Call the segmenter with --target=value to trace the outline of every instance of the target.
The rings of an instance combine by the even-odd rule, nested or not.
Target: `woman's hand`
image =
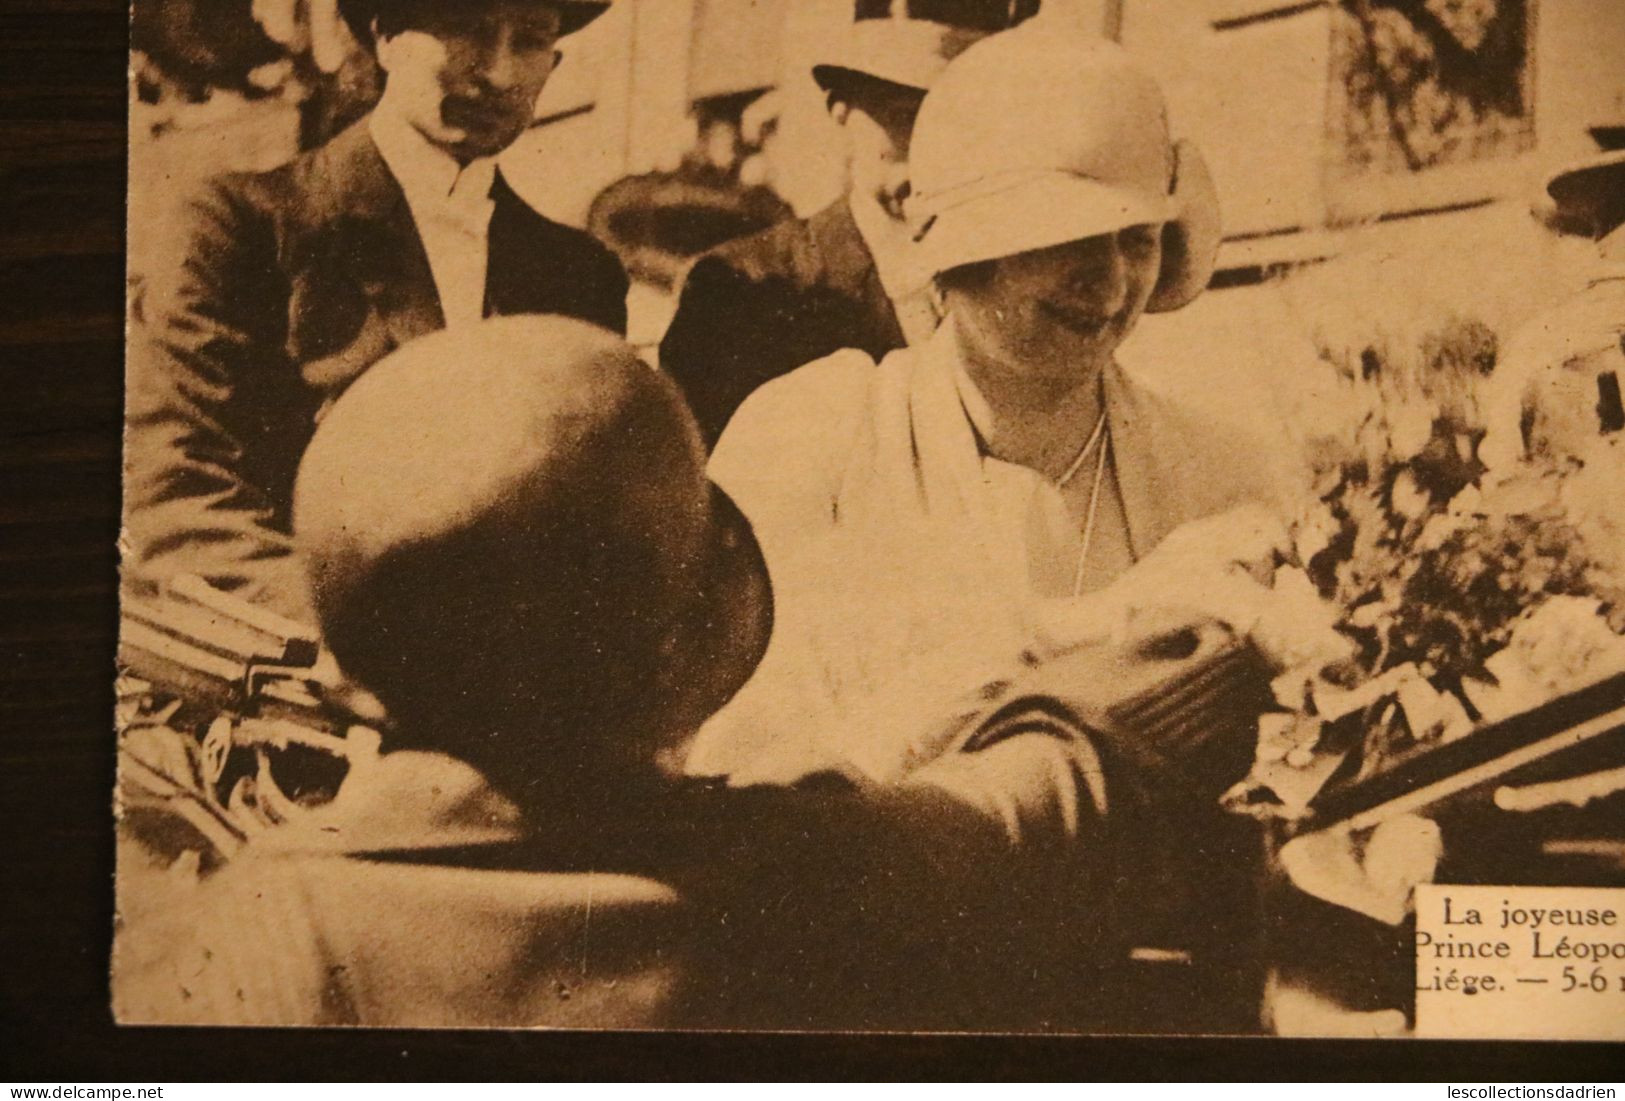
[[[1136,568],[1145,568],[1157,575],[1175,576],[1192,568],[1231,571],[1238,569],[1260,579],[1267,578],[1271,570],[1290,553],[1292,546],[1290,533],[1284,521],[1262,505],[1245,504],[1221,513],[1188,522],[1174,529]]]
[[[1194,628],[1220,627],[1257,648],[1277,669],[1344,658],[1350,649],[1347,640],[1333,631],[1334,614],[1296,569],[1282,567],[1291,553],[1291,536],[1284,522],[1261,506],[1248,505],[1180,526],[1104,591],[1080,599],[1052,602],[1039,613],[1036,635],[1040,657],[1053,657],[1085,644],[1111,639],[1120,644]]]

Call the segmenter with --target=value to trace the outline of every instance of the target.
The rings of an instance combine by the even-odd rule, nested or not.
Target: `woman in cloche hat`
[[[1055,29],[1041,18],[973,46],[953,62],[925,99],[913,137],[911,217],[945,320],[930,342],[873,361],[852,349],[811,364],[759,390],[743,405],[715,450],[711,472],[752,520],[773,571],[780,624],[765,669],[736,704],[737,725],[723,723],[695,760],[699,770],[768,776],[788,770],[785,745],[747,745],[753,705],[814,710],[920,684],[952,684],[986,673],[986,656],[1021,653],[1035,635],[1039,601],[1091,593],[1112,583],[1181,524],[1275,494],[1257,447],[1146,390],[1120,369],[1113,356],[1144,313],[1178,310],[1205,289],[1219,242],[1217,199],[1198,151],[1171,138],[1158,84],[1116,44]],[[836,748],[836,755],[882,775],[900,767],[910,749],[869,746]],[[815,757],[830,747],[801,746]]]

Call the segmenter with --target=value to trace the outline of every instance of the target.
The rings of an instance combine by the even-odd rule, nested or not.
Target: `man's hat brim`
[[[812,67],[813,78],[826,92],[841,93],[863,77],[922,91],[930,89],[951,60],[992,32],[954,26],[924,20],[890,19],[861,22],[852,27],[839,45]]]
[[[1625,192],[1625,150],[1616,150],[1595,156],[1557,172],[1548,180],[1546,190],[1562,216],[1572,218],[1590,218],[1611,202],[1617,204],[1620,193]]]
[[[584,28],[610,8],[612,0],[535,0],[535,2],[556,8],[561,12],[561,37],[571,35]],[[398,4],[401,0],[339,0],[339,10],[357,39],[364,44],[370,43],[370,28],[374,18]],[[467,0],[442,0],[448,7],[467,8]]]

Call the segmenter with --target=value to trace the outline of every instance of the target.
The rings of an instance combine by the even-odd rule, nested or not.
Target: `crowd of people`
[[[340,10],[385,77],[377,108],[332,141],[273,171],[212,180],[148,265],[130,334],[126,582],[141,595],[188,576],[316,628],[342,675],[332,697],[381,729],[382,753],[308,810],[121,935],[114,997],[123,1020],[210,1023],[1014,1029],[1256,1027],[1226,899],[1245,898],[1257,838],[1220,817],[1217,797],[1245,771],[1272,661],[1338,644],[1271,610],[1270,569],[1293,553],[1281,504],[1291,493],[1270,446],[1145,389],[1117,366],[1116,349],[1147,315],[1183,308],[1207,287],[1220,241],[1218,201],[1199,149],[1173,132],[1159,85],[1126,51],[1004,0],[857,0],[846,45],[814,70],[851,165],[849,193],[824,211],[718,248],[692,266],[655,368],[625,344],[627,276],[603,244],[530,208],[494,160],[524,132],[561,51],[611,0],[341,0]],[[1618,153],[1553,187],[1616,254],[1623,163]],[[1162,723],[1158,692],[1198,710],[1190,722]],[[1509,401],[1515,421],[1542,375],[1532,370]],[[1618,385],[1595,411],[1618,431]]]

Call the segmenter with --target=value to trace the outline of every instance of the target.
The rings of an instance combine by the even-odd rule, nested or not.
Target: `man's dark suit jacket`
[[[289,537],[292,488],[297,467],[323,409],[365,370],[396,347],[445,325],[429,262],[406,200],[362,121],[326,145],[268,173],[223,176],[190,201],[165,244],[140,275],[132,311],[129,366],[126,514],[130,578],[139,585],[197,573],[220,587],[293,616],[306,615],[304,584]],[[625,333],[627,277],[611,253],[585,233],[550,221],[526,205],[499,176],[493,186],[485,315],[568,314]]]
[[[686,278],[677,311],[660,347],[660,365],[683,387],[709,445],[714,444],[738,406],[758,387],[802,365],[844,348],[859,348],[877,360],[906,343],[895,312],[845,199],[807,219],[787,222],[722,247],[698,261]]]
[[[1256,1027],[1256,991],[1245,976],[1252,862],[1257,835],[1246,820],[1185,823],[1191,799],[1114,754],[1090,763],[1046,730],[1019,732],[1024,753],[978,764],[979,749],[945,764],[961,778],[953,793],[934,784],[879,785],[821,773],[789,786],[750,786],[574,768],[526,814],[466,763],[435,752],[383,753],[339,800],[255,838],[200,884],[177,876],[150,798],[119,826],[132,855],[119,888],[127,917],[119,933],[114,1004],[123,1024],[447,1026],[780,1029],[1239,1031]],[[1200,939],[1199,966],[1133,963],[1130,946],[1159,944],[1154,916],[1181,900],[1178,913]],[[1168,898],[1165,856],[1188,853],[1188,890]],[[1087,795],[1087,768],[1104,767],[1112,807],[1100,815]]]

